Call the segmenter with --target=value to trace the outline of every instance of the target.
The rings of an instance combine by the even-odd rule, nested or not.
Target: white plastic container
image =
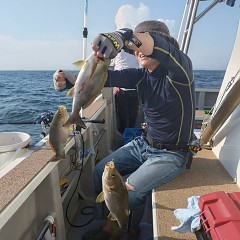
[[[23,149],[28,145],[31,140],[31,138],[29,134],[22,132],[0,132],[0,171],[5,168],[5,167],[11,163],[26,151],[26,150]]]

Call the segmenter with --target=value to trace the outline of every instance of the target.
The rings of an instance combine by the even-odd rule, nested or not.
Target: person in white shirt
[[[116,88],[115,102],[116,106],[116,112],[117,126],[118,130],[122,135],[125,129],[126,128],[132,128],[136,127],[136,123],[139,112],[139,107],[138,94],[136,89]],[[112,60],[111,64],[114,68],[114,70],[116,70],[120,71],[124,69],[131,68],[139,68],[139,64],[135,56],[135,55],[130,54],[122,50],[122,51],[118,53],[116,57]]]

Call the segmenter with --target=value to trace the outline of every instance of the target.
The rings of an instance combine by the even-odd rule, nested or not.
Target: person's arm
[[[154,41],[154,45],[152,54],[148,57],[158,60],[163,67],[168,70],[168,76],[172,81],[177,82],[188,85],[192,83],[193,79],[192,63],[189,57],[171,43],[162,37],[158,35],[152,33],[152,37]]]
[[[56,91],[63,91],[64,89],[68,89],[74,86],[75,83],[77,78],[77,74],[73,75],[65,71],[59,70],[57,70],[53,75],[53,84]]]
[[[108,78],[106,83],[104,87],[116,87],[130,89],[136,89],[136,87],[138,83],[142,78],[144,75],[145,70],[141,68],[136,69],[134,68],[128,68],[130,69],[117,70],[113,70],[115,71],[109,70],[108,73]]]
[[[115,32],[99,34],[95,39],[92,44],[92,48],[94,52],[96,57],[100,59],[109,58],[114,58],[122,48],[127,48],[133,51],[138,51],[149,57],[157,60],[164,67],[169,71],[169,77],[174,81],[182,83],[188,85],[192,83],[193,76],[192,75],[192,64],[190,59],[174,45],[161,36],[155,34],[143,33],[134,33],[129,29],[121,29]]]
[[[143,54],[160,62],[161,66],[168,70],[168,74],[170,79],[176,82],[182,83],[188,85],[192,83],[193,79],[192,69],[192,65],[191,61],[188,56],[181,51],[174,45],[161,36],[156,34],[134,33],[134,34],[143,44],[138,48],[130,41],[128,41],[127,46],[132,50],[139,51],[143,53]]]

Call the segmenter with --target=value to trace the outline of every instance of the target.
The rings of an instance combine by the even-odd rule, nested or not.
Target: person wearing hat
[[[122,176],[128,175],[126,182],[126,186],[128,190],[129,202],[129,207],[132,211],[132,233],[138,233],[138,225],[141,219],[141,214],[137,214],[134,221],[134,213],[141,213],[147,197],[153,189],[172,180],[185,170],[189,155],[188,145],[192,139],[195,114],[195,95],[194,82],[191,59],[180,50],[177,41],[171,36],[167,27],[163,22],[152,20],[142,22],[136,26],[135,30],[126,29],[122,29],[109,33],[101,33],[94,40],[92,44],[92,48],[96,57],[102,60],[109,58],[112,59],[122,50],[133,52],[142,68],[134,69],[125,69],[121,71],[109,71],[107,81],[104,87],[116,87],[133,89],[136,88],[144,114],[147,130],[145,134],[137,137],[127,144],[118,149],[102,160],[96,166],[93,173],[96,195],[102,191],[102,176],[106,162],[113,160],[117,169]],[[85,234],[83,239],[112,239],[111,232],[114,225],[110,220],[99,230],[95,230]]]

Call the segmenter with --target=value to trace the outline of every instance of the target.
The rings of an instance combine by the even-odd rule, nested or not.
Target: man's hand
[[[57,70],[53,75],[53,82],[55,90],[59,91],[63,91],[65,88],[69,88],[73,85],[74,85],[76,80],[76,76],[70,74],[61,70]]]
[[[92,48],[95,53],[96,57],[100,59],[111,59],[115,58],[118,53],[125,47],[125,41],[130,41],[133,37],[133,31],[130,29],[121,29],[117,31],[110,33],[103,33],[98,35],[94,40],[92,44]]]

